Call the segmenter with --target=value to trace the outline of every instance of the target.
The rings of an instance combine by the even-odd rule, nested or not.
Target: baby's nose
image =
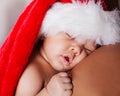
[[[79,55],[83,49],[82,46],[81,46],[78,44],[73,44],[70,49],[75,55]]]

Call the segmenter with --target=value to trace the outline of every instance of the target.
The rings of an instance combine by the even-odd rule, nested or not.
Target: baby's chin
[[[56,68],[56,71],[59,72],[65,72],[69,71],[74,67],[65,67],[63,68]]]

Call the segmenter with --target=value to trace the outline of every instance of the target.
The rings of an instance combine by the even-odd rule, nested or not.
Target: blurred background
[[[6,37],[12,29],[17,19],[26,6],[28,5],[30,1],[33,1],[31,0],[0,0],[0,46],[1,46]]]
[[[0,46],[1,46],[6,37],[12,29],[16,21],[21,13],[24,9],[32,0],[0,0]],[[105,1],[107,5],[108,10],[112,10],[116,8],[120,9],[120,0],[105,0]]]

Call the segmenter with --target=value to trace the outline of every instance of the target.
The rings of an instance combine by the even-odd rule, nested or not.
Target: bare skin
[[[70,78],[68,73],[65,72],[70,70],[90,53],[95,50],[96,46],[93,42],[89,40],[87,41],[81,41],[81,42],[76,39],[69,36],[68,34],[62,32],[60,33],[59,33],[54,36],[49,36],[44,38],[43,46],[41,47],[39,51],[35,56],[32,61],[31,61],[22,75],[20,79],[17,87],[16,94],[15,96],[71,96],[72,94],[72,89],[73,87],[71,82],[71,78]]]

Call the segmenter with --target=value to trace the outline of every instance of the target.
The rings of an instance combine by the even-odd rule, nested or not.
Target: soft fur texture
[[[114,44],[118,42],[120,42],[120,21],[119,12],[118,10],[108,11],[104,11],[104,10],[100,2],[95,3],[94,0],[91,0],[88,2],[81,3],[81,2],[73,0],[72,3],[56,3],[51,7],[53,8],[49,9],[44,19],[41,29],[42,34],[47,35],[55,34],[59,32],[66,32],[70,34],[71,36],[76,37],[81,40],[86,39],[91,39],[96,41],[96,43],[101,45]]]

